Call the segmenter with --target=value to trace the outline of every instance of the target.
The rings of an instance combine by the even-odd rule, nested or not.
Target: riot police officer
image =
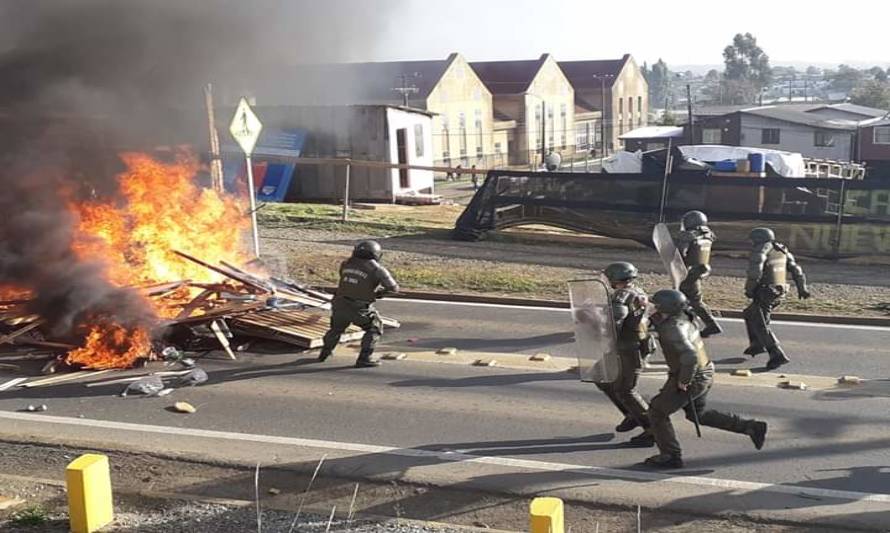
[[[688,270],[687,277],[679,284],[679,290],[687,297],[690,307],[701,320],[705,326],[701,333],[702,337],[708,337],[722,332],[722,328],[718,325],[710,309],[703,301],[702,286],[702,280],[708,277],[711,271],[710,262],[712,243],[716,240],[716,236],[707,225],[708,221],[707,217],[703,212],[695,210],[684,214],[681,220],[681,231],[678,236],[677,247],[684,260]]]
[[[382,332],[382,324],[378,313],[373,304],[379,297],[399,291],[398,285],[388,270],[379,263],[382,253],[382,247],[376,241],[366,240],[360,242],[355,246],[351,257],[341,264],[339,284],[332,302],[331,325],[324,337],[324,344],[318,359],[322,362],[330,357],[342,334],[353,323],[364,330],[359,357],[355,363],[355,367],[378,367],[380,362],[371,357]]]
[[[766,366],[769,371],[790,362],[770,327],[771,315],[772,311],[781,304],[789,290],[787,279],[789,273],[794,281],[799,299],[806,299],[811,296],[804,273],[786,246],[775,241],[775,233],[770,228],[758,227],[749,232],[753,246],[748,267],[745,294],[752,301],[743,312],[750,346],[743,352],[753,357],[766,351],[771,356]]]
[[[618,262],[608,265],[604,272],[613,290],[611,297],[611,304],[617,337],[617,351],[620,358],[620,369],[618,379],[611,383],[596,383],[599,387],[626,418],[616,427],[616,431],[625,432],[641,426],[646,431],[630,440],[632,444],[642,446],[651,446],[655,443],[648,430],[647,403],[638,392],[637,387],[644,359],[649,353],[649,342],[648,325],[645,317],[648,298],[646,293],[634,284],[638,274],[637,268],[629,262]]]
[[[659,342],[669,369],[667,381],[659,393],[650,403],[649,410],[651,429],[660,453],[646,460],[646,465],[658,468],[681,468],[683,464],[681,448],[670,419],[671,414],[681,409],[685,410],[687,419],[701,425],[748,435],[758,450],[763,446],[767,430],[766,422],[741,418],[735,414],[708,409],[706,400],[713,383],[714,367],[706,352],[703,341],[694,320],[694,313],[689,309],[686,297],[681,292],[673,290],[660,290],[653,295],[652,300],[656,311],[650,319],[656,330]]]

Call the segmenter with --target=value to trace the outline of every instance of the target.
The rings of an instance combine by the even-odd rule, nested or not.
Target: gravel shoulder
[[[262,526],[264,532],[289,532],[296,519],[295,532],[316,533],[326,531],[332,508],[337,507],[330,531],[364,533],[467,533],[487,531],[526,531],[528,499],[391,482],[386,483],[318,477],[306,498],[302,513],[296,517],[310,479],[305,475],[290,471],[261,468],[259,489]],[[104,452],[110,458],[115,496],[116,521],[103,532],[184,532],[194,533],[258,531],[252,468],[200,463],[153,455]],[[65,465],[86,450],[55,446],[0,442],[0,496],[25,500],[20,506],[0,511],[0,530],[13,532],[68,532],[63,478]],[[671,533],[763,533],[829,533],[821,528],[799,527],[734,519],[717,520],[656,510],[642,510],[643,530]],[[573,532],[614,531],[636,531],[636,509],[594,507],[566,502],[566,522]],[[41,519],[33,525],[23,525],[15,519],[27,510]],[[356,517],[347,519],[356,484],[360,487],[354,506]]]
[[[626,260],[636,263],[641,272],[640,284],[649,292],[668,286],[669,281],[654,251],[636,243],[537,228],[525,228],[497,233],[482,242],[461,242],[450,239],[450,227],[463,208],[450,205],[422,207],[383,206],[371,211],[356,211],[348,224],[339,223],[332,213],[321,208],[319,213],[267,212],[261,220],[261,234],[264,252],[276,271],[313,284],[329,285],[335,282],[338,264],[348,255],[355,241],[364,238],[379,239],[386,250],[384,261],[405,288],[436,292],[567,300],[565,281],[587,276],[613,261]],[[790,298],[783,304],[781,311],[826,315],[887,317],[890,310],[890,280],[886,265],[856,261],[833,261],[799,258],[807,274],[815,297],[807,301]],[[715,308],[740,310],[748,304],[743,292],[746,259],[743,253],[719,252],[713,263],[714,273],[706,283],[706,301]]]

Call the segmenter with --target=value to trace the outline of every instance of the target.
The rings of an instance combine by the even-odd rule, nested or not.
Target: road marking
[[[682,476],[682,472],[672,475],[650,472],[499,457],[473,455],[449,451],[437,451],[323,440],[175,427],[139,424],[113,421],[75,418],[15,412],[0,411],[0,419],[111,430],[119,430],[145,433],[280,445],[372,454],[380,454],[416,458],[434,458],[442,461],[480,464],[537,471],[568,473],[585,476],[610,477],[625,480],[645,482],[661,482],[701,487],[727,489],[745,492],[764,492],[789,495],[880,503],[890,503],[890,495],[774,484],[692,476]]]
[[[428,300],[403,298],[389,300],[394,303],[403,302],[442,305],[512,309],[516,309],[532,311],[570,312],[569,308],[527,306],[512,304],[502,304],[471,302],[456,302],[437,300]],[[890,327],[844,324],[838,324],[819,322],[801,322],[774,320],[771,324],[793,327],[824,328],[882,332],[890,334]],[[717,321],[731,323],[744,323],[744,319],[734,318],[721,318]]]

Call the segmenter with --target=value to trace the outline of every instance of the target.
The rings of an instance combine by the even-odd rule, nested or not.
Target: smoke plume
[[[249,82],[250,76],[271,72],[270,66],[285,66],[306,61],[349,59],[352,51],[372,49],[372,34],[359,28],[374,29],[373,3],[344,1],[248,2],[200,0],[82,0],[78,1],[6,0],[0,8],[0,232],[0,284],[28,288],[35,294],[33,311],[45,317],[56,334],[70,333],[87,318],[105,315],[126,326],[145,325],[154,318],[135,291],[113,286],[104,277],[102,264],[81,259],[73,249],[75,221],[66,207],[69,200],[89,197],[116,198],[117,185],[114,178],[121,165],[113,155],[120,149],[146,148],[176,142],[192,142],[202,150],[206,145],[200,125],[203,85],[210,81],[235,88]]]

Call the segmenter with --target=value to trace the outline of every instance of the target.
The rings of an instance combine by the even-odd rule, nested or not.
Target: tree
[[[750,33],[745,34],[736,34],[731,44],[725,48],[723,52],[725,67],[724,75],[725,91],[732,103],[749,103],[754,101],[762,89],[772,81],[772,72],[768,56],[757,44],[756,38]]]
[[[673,126],[677,124],[676,118],[675,117],[671,110],[666,108],[663,113],[660,122],[659,120],[659,125],[666,126]]]
[[[888,80],[888,74],[883,68],[878,66],[875,66],[868,70],[868,74],[872,76],[875,81],[884,82]]]
[[[816,77],[822,75],[823,73],[822,69],[819,68],[814,66],[809,66],[806,70],[806,75],[809,77]]]
[[[669,107],[669,100],[671,93],[671,73],[666,63],[661,58],[650,68],[644,69],[643,72],[649,86],[649,94],[652,107]]]
[[[851,102],[855,104],[879,109],[890,110],[890,83],[885,81],[869,80],[863,86],[856,89],[852,92]]]
[[[864,76],[863,72],[855,68],[849,66],[845,64],[841,64],[835,72],[830,77],[832,90],[849,93],[862,84]]]

